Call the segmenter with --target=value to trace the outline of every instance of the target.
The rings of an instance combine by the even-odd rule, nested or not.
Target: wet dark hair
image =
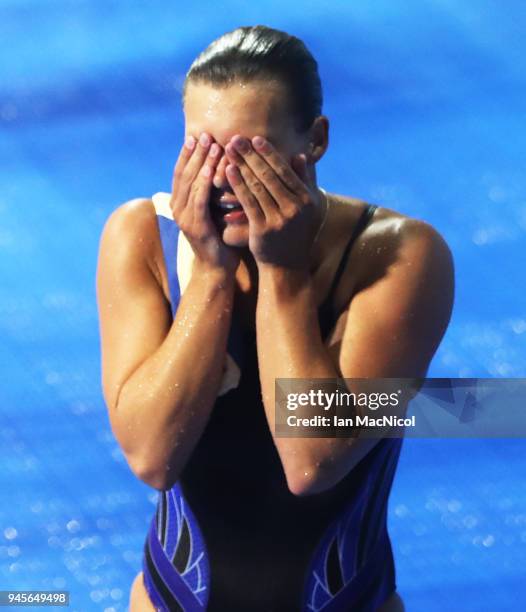
[[[317,62],[301,40],[285,32],[260,25],[240,27],[223,35],[214,41],[195,59],[186,75],[183,88],[183,100],[189,82],[201,82],[220,87],[226,87],[238,79],[245,82],[260,80],[277,79],[287,88],[291,110],[296,120],[296,128],[301,132],[306,131],[321,113],[323,98]]]

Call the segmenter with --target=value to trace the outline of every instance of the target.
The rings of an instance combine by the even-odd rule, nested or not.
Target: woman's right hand
[[[213,180],[222,151],[220,145],[214,142],[209,134],[202,133],[198,142],[190,135],[187,139],[182,148],[174,170],[170,205],[174,219],[192,247],[197,261],[204,269],[221,270],[234,274],[241,258],[235,249],[224,244],[211,217],[209,202]]]

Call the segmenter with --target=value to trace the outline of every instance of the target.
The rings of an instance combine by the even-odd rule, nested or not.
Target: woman
[[[387,501],[401,446],[401,439],[277,437],[274,430],[274,379],[423,377],[447,327],[453,300],[453,269],[450,251],[441,236],[428,224],[354,198],[328,193],[317,186],[315,166],[328,148],[328,119],[321,114],[322,95],[316,62],[300,40],[277,30],[259,26],[238,28],[213,42],[191,65],[184,86],[185,139],[174,172],[172,192],[126,202],[111,214],[101,236],[97,281],[102,353],[102,382],[112,428],[135,475],[160,491],[158,506],[145,543],[143,566],[132,587],[130,610],[290,611],[404,610],[396,589],[392,551],[386,528]]]

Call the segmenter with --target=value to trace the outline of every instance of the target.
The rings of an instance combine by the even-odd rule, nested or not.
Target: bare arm
[[[155,232],[156,217],[151,202],[132,201],[118,208],[107,221],[101,239],[97,275],[97,292],[100,322],[103,390],[113,431],[132,469],[138,477],[156,488],[169,488],[177,478],[200,436],[208,419],[218,391],[224,363],[233,296],[233,276],[195,266],[172,323],[170,308],[150,264],[149,243],[143,238]]]
[[[261,266],[257,317],[258,333],[258,350],[264,407],[270,428],[274,433],[274,410],[275,378],[386,378],[423,377],[448,324],[453,301],[453,267],[449,249],[439,234],[429,225],[409,219],[403,231],[404,237],[395,259],[380,279],[357,293],[342,318],[346,318],[343,336],[336,352],[322,343],[313,290],[307,273],[300,271]],[[274,437],[291,491],[300,495],[320,492],[337,484],[379,440],[368,438],[290,438]]]
[[[324,344],[321,337],[314,292],[309,272],[309,259],[318,223],[321,198],[312,174],[308,171],[323,153],[326,143],[288,159],[268,139],[258,136],[250,140],[236,134],[224,148],[230,163],[226,167],[227,177],[249,220],[249,248],[257,263],[259,280],[256,316],[258,358],[263,401],[266,415],[285,473],[290,491],[299,495],[320,492],[337,484],[378,441],[371,439],[282,438],[275,436],[275,378],[422,378],[446,329],[452,310],[454,284],[453,263],[449,248],[438,232],[426,223],[410,219],[399,222],[392,228],[393,240],[388,234],[382,235],[380,248],[389,247],[392,258],[368,285],[359,290],[347,306],[345,328],[338,351]]]

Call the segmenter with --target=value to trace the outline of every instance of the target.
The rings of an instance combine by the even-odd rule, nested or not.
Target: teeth
[[[219,206],[223,209],[227,210],[231,210],[242,207],[237,203],[219,203]]]

